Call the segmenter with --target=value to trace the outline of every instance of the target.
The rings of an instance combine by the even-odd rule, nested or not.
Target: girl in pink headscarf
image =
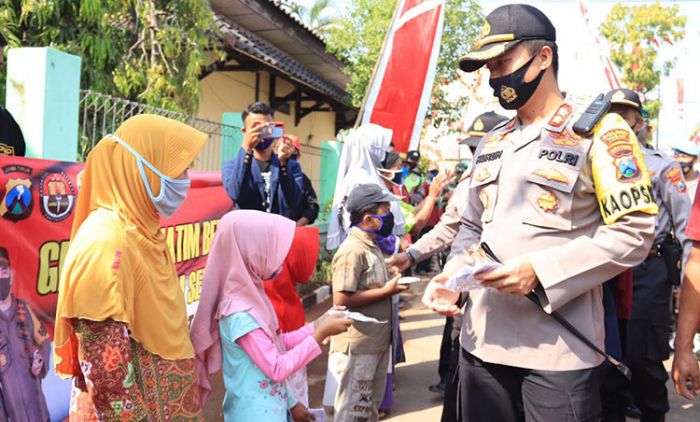
[[[226,394],[223,405],[225,421],[286,422],[290,413],[294,421],[312,421],[313,417],[288,388],[285,380],[322,353],[319,345],[328,337],[345,331],[353,322],[341,315],[324,316],[296,331],[280,335],[278,322],[273,308],[264,291],[263,280],[272,279],[281,269],[294,237],[295,223],[281,216],[248,210],[228,212],[220,221],[207,263],[200,302],[192,325],[191,338],[195,349],[197,377],[202,391],[202,404],[206,401],[211,388],[208,375],[223,369]]]

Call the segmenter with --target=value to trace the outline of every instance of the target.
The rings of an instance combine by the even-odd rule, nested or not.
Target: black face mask
[[[546,69],[542,70],[535,79],[529,82],[524,82],[525,75],[527,71],[537,55],[534,55],[530,60],[518,69],[510,74],[495,78],[490,79],[489,82],[494,91],[494,95],[498,98],[500,105],[505,109],[511,110],[521,108],[531,97],[534,93],[542,78]]]
[[[383,237],[387,237],[392,234],[394,226],[394,218],[393,213],[389,212],[388,214],[382,216],[378,215],[371,215],[371,217],[378,218],[382,220],[382,224],[379,229],[371,231],[373,233],[379,236]]]
[[[0,278],[0,300],[5,300],[9,294],[11,286],[10,282],[12,278],[9,277],[5,278]]]

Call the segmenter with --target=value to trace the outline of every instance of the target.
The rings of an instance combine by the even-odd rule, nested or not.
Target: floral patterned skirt
[[[96,322],[78,319],[76,323],[75,330],[79,345],[79,355],[82,377],[74,378],[70,415],[70,421],[144,421],[153,422],[201,420],[199,392],[194,373],[194,359],[176,360],[166,360],[145,350],[142,345],[130,337],[126,324],[113,321]]]

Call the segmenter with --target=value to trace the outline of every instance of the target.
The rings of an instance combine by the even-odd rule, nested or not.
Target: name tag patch
[[[562,151],[557,149],[541,148],[538,154],[538,159],[548,159],[546,160],[562,163],[569,165],[576,168],[580,158],[580,155],[575,153]]]
[[[501,158],[502,157],[503,151],[502,150],[498,151],[481,154],[478,156],[475,164],[479,164],[482,163],[495,161]]]

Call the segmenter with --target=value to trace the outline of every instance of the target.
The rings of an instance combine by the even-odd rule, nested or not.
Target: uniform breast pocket
[[[498,184],[497,182],[501,167],[502,161],[492,162],[492,163],[477,165],[471,177],[470,188],[475,189],[479,200],[483,208],[481,219],[482,223],[488,223],[492,221],[498,193]]]
[[[524,224],[564,231],[570,231],[572,227],[572,206],[575,185],[579,177],[579,170],[567,166],[555,165],[534,160],[528,167],[528,171],[525,198],[530,208],[523,220]]]

